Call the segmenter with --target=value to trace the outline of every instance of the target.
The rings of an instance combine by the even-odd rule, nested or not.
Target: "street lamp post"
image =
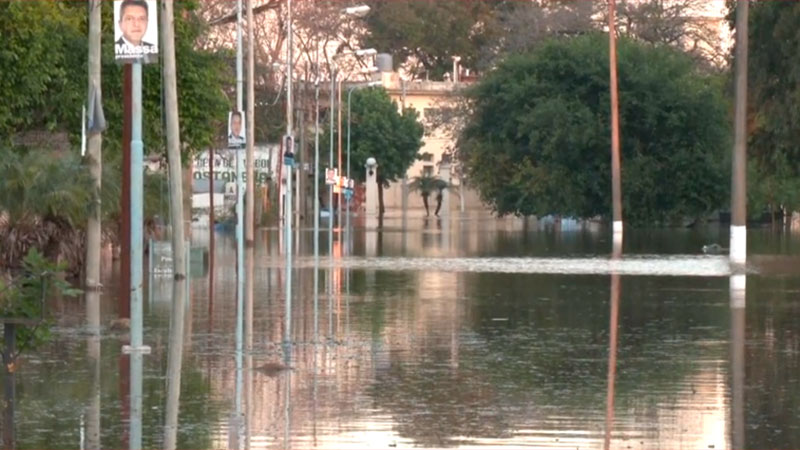
[[[342,161],[342,136],[341,138],[342,118],[341,85],[344,80],[339,80],[338,105],[339,112],[338,123],[338,170],[340,175],[344,173]],[[354,55],[359,57],[364,56],[373,56],[377,54],[376,50],[372,48],[367,49],[359,49],[352,51],[344,52],[334,56],[334,60],[339,57]],[[342,192],[340,188],[338,211],[338,216],[337,221],[341,230],[342,214]],[[371,67],[361,72],[363,73],[372,72],[375,67]]]
[[[291,340],[291,314],[292,292],[292,255],[293,251],[292,236],[292,194],[293,162],[287,165],[287,186],[284,216],[285,224],[286,257],[285,295],[285,311],[284,344],[288,350]],[[292,93],[293,59],[292,0],[287,0],[287,74],[286,78],[287,88],[287,105],[286,116],[287,122],[285,143],[292,148],[284,148],[286,154],[292,154],[294,150],[293,127],[293,98]]]
[[[374,81],[365,84],[353,86],[348,89],[347,102],[347,160],[346,176],[349,180],[351,177],[350,173],[351,161],[351,103],[351,96],[353,92],[358,89],[379,86],[383,84],[379,81]],[[349,195],[346,199],[346,228],[349,238],[350,224],[350,199]]]

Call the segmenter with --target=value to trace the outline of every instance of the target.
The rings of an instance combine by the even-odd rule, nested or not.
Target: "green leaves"
[[[85,39],[79,28],[79,16],[72,14],[68,7],[59,2],[10,1],[0,3],[0,35],[4,36],[0,55],[0,97],[0,136],[6,138],[22,128],[52,129],[60,125],[76,124],[80,117],[80,98],[85,89],[76,92],[67,73],[72,70],[79,71],[86,66],[81,63],[84,53],[74,54],[70,43],[74,40]],[[81,80],[86,80],[83,74]]]
[[[33,247],[25,256],[22,272],[7,285],[0,278],[0,317],[12,319],[28,319],[35,323],[17,325],[16,332],[17,343],[19,350],[38,347],[49,339],[48,319],[45,312],[46,299],[48,295],[53,294],[75,296],[81,294],[80,290],[72,288],[70,284],[64,281],[61,276],[65,268],[64,264],[56,264],[46,258]],[[16,355],[5,355],[13,360]]]
[[[423,126],[418,120],[418,115],[414,109],[408,109],[401,116],[396,105],[384,90],[375,88],[353,91],[351,98],[351,145],[351,176],[362,183],[365,179],[364,169],[367,158],[374,157],[378,163],[378,180],[385,186],[403,176],[417,157],[417,152],[422,147]],[[347,118],[345,109],[343,124],[343,143],[346,151],[347,139]],[[326,133],[320,142],[327,142],[330,136]]]
[[[783,205],[791,209],[800,208],[800,189],[796,180],[800,174],[800,144],[800,68],[797,63],[797,57],[800,52],[800,5],[796,2],[756,2],[751,4],[749,31],[749,118],[748,123],[750,164],[756,166],[751,174],[749,192],[752,203],[749,208],[755,214],[759,214],[767,208],[774,210]]]
[[[556,214],[583,217],[610,216],[610,134],[607,36],[600,34],[591,34],[580,37],[550,40],[526,54],[509,56],[469,92],[473,112],[459,140],[459,156],[464,163],[471,181],[499,214]],[[727,188],[724,159],[728,138],[727,110],[717,79],[698,73],[689,57],[671,49],[622,39],[619,43],[619,80],[622,151],[624,215],[629,222],[670,222],[684,218],[702,216],[723,205]]]
[[[487,43],[497,36],[497,17],[493,12],[504,3],[491,0],[466,1],[458,0],[437,0],[433,1],[407,0],[374,0],[368,3],[373,8],[366,18],[368,33],[365,39],[365,46],[375,48],[379,51],[392,51],[400,65],[410,59],[417,65],[411,68],[412,73],[418,76],[425,73],[432,79],[441,79],[442,75],[452,69],[452,56],[460,56],[465,67],[474,67],[480,53]]]

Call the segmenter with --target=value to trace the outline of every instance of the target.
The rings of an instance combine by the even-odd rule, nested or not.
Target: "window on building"
[[[434,168],[433,165],[425,165],[423,168],[422,175],[426,177],[432,177],[434,172]]]

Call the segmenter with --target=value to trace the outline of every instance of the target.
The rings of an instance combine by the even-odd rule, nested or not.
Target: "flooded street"
[[[386,219],[383,231],[334,232],[332,244],[323,222],[318,260],[313,257],[313,233],[309,228],[298,232],[291,315],[286,319],[283,237],[277,229],[257,231],[252,312],[241,330],[243,352],[237,355],[236,255],[233,235],[217,232],[213,299],[209,294],[207,265],[193,266],[182,336],[170,332],[173,282],[145,274],[144,343],[152,348],[151,354],[129,356],[121,353],[128,336],[108,326],[117,316],[118,263],[108,274],[100,301],[54,299],[50,311],[58,317],[51,342],[37,352],[24,352],[17,375],[16,431],[18,448],[128,448],[130,436],[140,433],[144,448],[160,448],[177,419],[177,448],[326,448],[489,447],[659,449],[796,448],[800,440],[800,269],[800,235],[756,228],[749,231],[746,299],[732,293],[727,256],[701,254],[703,244],[728,242],[727,227],[627,231],[623,259],[611,261],[611,231],[564,226],[555,229],[515,219],[455,218],[443,225],[438,219],[408,218],[405,233],[400,219]],[[182,348],[178,412],[167,410],[169,390],[177,386],[167,371],[169,349]],[[131,389],[142,389],[141,418],[129,416]],[[208,246],[208,229],[194,228],[192,246]],[[100,335],[91,333],[86,323],[99,310]],[[143,365],[141,378],[130,377],[130,366],[139,357]],[[288,323],[291,342],[283,342]]]

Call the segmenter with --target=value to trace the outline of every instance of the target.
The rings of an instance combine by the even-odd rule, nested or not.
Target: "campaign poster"
[[[246,128],[245,115],[243,111],[229,111],[228,128],[228,144],[229,148],[239,148],[245,145],[246,141]]]
[[[158,35],[157,4],[156,0],[114,0],[114,15],[115,43],[114,48],[116,61],[127,63],[138,62],[145,63],[156,62],[158,55]]]

